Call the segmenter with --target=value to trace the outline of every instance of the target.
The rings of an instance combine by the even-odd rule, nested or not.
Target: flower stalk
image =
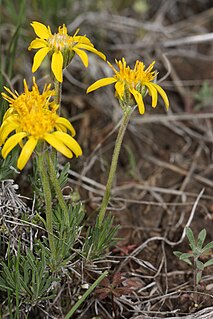
[[[49,244],[51,253],[52,253],[53,259],[54,261],[55,259],[56,253],[56,249],[54,239],[53,230],[52,201],[51,191],[45,163],[45,157],[44,157],[42,152],[38,152],[37,154],[38,162],[38,168],[40,173],[43,191],[44,193],[45,205],[46,211],[45,209],[46,217],[46,228],[48,235]]]
[[[122,121],[120,126],[115,144],[114,150],[111,163],[109,174],[103,199],[101,205],[100,211],[98,217],[98,226],[101,227],[107,208],[109,202],[111,189],[115,174],[117,166],[119,156],[121,147],[125,132],[131,116],[133,109],[135,109],[128,105],[125,108],[123,115]]]
[[[59,105],[59,113],[60,113],[61,97],[62,87],[62,83],[60,82],[55,78],[54,79],[54,84],[55,92],[55,96],[54,101],[56,105]]]
[[[64,214],[65,222],[65,223],[68,227],[69,223],[69,214],[67,206],[63,197],[59,181],[58,181],[54,165],[51,158],[51,155],[48,151],[46,154],[47,163],[48,167],[48,171],[50,175],[50,179],[54,188],[55,192],[56,192],[56,196],[58,200],[60,206]]]

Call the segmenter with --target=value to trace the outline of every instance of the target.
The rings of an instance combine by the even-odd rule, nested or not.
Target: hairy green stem
[[[68,227],[69,223],[69,214],[67,206],[63,197],[63,195],[61,189],[60,184],[57,177],[54,165],[52,161],[51,157],[49,153],[46,154],[48,167],[49,169],[50,179],[55,190],[58,201],[61,208],[64,214],[65,219],[65,223]]]
[[[55,96],[54,102],[59,105],[59,109],[60,111],[61,100],[62,84],[62,83],[58,81],[55,78],[54,80]]]
[[[60,82],[54,77],[54,86],[55,92],[54,103],[58,105],[59,105],[59,107],[57,111],[58,111],[58,115],[60,116],[61,108],[61,99],[62,87],[62,83]],[[51,150],[51,155],[53,163],[57,163],[57,152],[53,147]]]
[[[50,186],[45,163],[45,158],[42,153],[38,152],[38,168],[40,172],[42,185],[44,194],[45,204],[46,212],[45,210],[46,216],[46,229],[48,234],[48,238],[51,252],[53,257],[53,259],[55,259],[56,253],[53,231],[52,209],[52,199]]]
[[[112,185],[116,170],[119,156],[122,143],[125,132],[133,109],[132,108],[131,106],[126,106],[123,115],[122,121],[119,130],[118,135],[116,140],[113,154],[109,173],[105,191],[100,210],[98,218],[98,226],[101,227],[109,201],[110,197],[110,193]]]
[[[68,319],[71,318],[71,317],[79,307],[91,293],[96,287],[108,274],[108,273],[109,272],[105,271],[90,287],[83,295],[75,304],[71,309],[68,314],[64,317],[64,319]]]

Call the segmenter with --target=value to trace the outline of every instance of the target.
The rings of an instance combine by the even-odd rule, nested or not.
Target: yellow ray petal
[[[43,24],[39,22],[33,21],[31,24],[32,28],[33,26],[34,31],[39,38],[44,39],[48,39],[50,37],[51,33],[50,28],[48,28]]]
[[[63,142],[71,151],[75,153],[76,157],[81,156],[82,154],[82,150],[80,146],[76,140],[69,135],[63,132],[55,132],[51,135],[57,136],[57,138]]]
[[[58,123],[56,123],[55,127],[56,131],[61,131],[66,133],[67,132],[67,128],[65,126]]]
[[[74,128],[70,122],[65,118],[59,117],[59,119],[58,119],[56,124],[58,124],[63,126],[68,129],[71,133],[72,136],[75,136],[76,133]]]
[[[73,36],[72,39],[74,42],[79,43],[86,44],[93,47],[94,46],[89,39],[85,36]]]
[[[119,98],[122,100],[123,99],[124,91],[124,82],[122,82],[118,81],[115,85],[115,89],[118,94]]]
[[[145,110],[144,104],[143,101],[142,96],[137,90],[133,89],[130,88],[129,90],[132,94],[133,95],[138,106],[139,112],[140,114],[144,114]]]
[[[35,54],[33,62],[32,70],[33,74],[38,69],[42,62],[45,57],[51,49],[48,47],[44,47],[46,48],[42,48]]]
[[[62,141],[52,134],[47,134],[49,133],[45,134],[44,139],[45,140],[58,151],[68,158],[72,158],[73,156],[72,152],[66,147]]]
[[[76,47],[80,49],[84,49],[88,51],[90,51],[94,53],[100,57],[105,61],[106,61],[106,56],[104,54],[93,47],[89,45],[85,44],[78,43],[75,47],[76,49]]]
[[[20,125],[16,122],[11,122],[11,123],[7,121],[7,124],[6,122],[4,126],[4,122],[3,124],[0,131],[0,138],[1,144],[3,144],[10,133],[18,127]]]
[[[8,139],[4,145],[4,147],[2,149],[2,154],[3,158],[6,158],[7,156],[14,147],[25,137],[26,137],[27,133],[23,132],[19,132],[21,133],[18,133],[12,136]]]
[[[88,57],[86,53],[84,51],[77,48],[76,49],[76,45],[73,49],[74,52],[79,56],[83,63],[85,67],[88,67]]]
[[[54,52],[52,57],[51,68],[54,75],[57,80],[57,81],[62,82],[63,80],[63,72],[62,74],[63,66],[63,56],[61,52],[59,50],[58,52]]]
[[[47,47],[48,45],[47,41],[42,39],[36,39],[31,42],[29,48],[28,46],[28,50],[35,49],[41,49],[39,48]]]
[[[14,110],[14,109],[15,108],[12,107],[8,108],[8,109],[5,113],[3,118],[3,122],[10,117],[13,116]]]
[[[163,89],[157,84],[153,83],[154,86],[157,90],[161,96],[164,102],[167,109],[168,109],[169,105],[169,101],[167,95]]]
[[[144,83],[144,85],[148,88],[149,94],[150,95],[152,96],[152,107],[155,108],[157,104],[158,95],[157,90],[154,85],[154,83],[148,82]]]
[[[117,80],[116,79],[112,77],[107,77],[109,78],[105,78],[98,80],[88,87],[87,91],[86,92],[86,93],[90,93],[90,92],[95,90],[101,87],[106,86],[110,84],[115,83]]]
[[[31,136],[22,149],[22,150],[17,162],[17,166],[19,170],[22,170],[25,166],[33,152],[36,146],[38,141],[35,137]]]

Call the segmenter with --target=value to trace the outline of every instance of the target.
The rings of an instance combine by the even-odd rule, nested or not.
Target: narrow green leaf
[[[204,230],[201,230],[198,236],[198,239],[197,246],[200,250],[201,249],[205,240],[206,236],[206,229],[202,229]]]
[[[202,277],[202,271],[199,271],[196,276],[196,284],[200,284],[199,283]]]
[[[72,317],[72,316],[80,306],[91,293],[102,280],[108,275],[108,271],[106,271],[102,273],[102,274],[90,287],[83,295],[74,305],[64,318],[64,319],[68,319]]]
[[[16,310],[15,314],[18,319],[20,315],[20,312],[19,303],[20,301],[20,289],[21,291],[20,278],[21,274],[20,273],[20,260],[21,256],[20,247],[20,241],[19,239],[18,246],[17,255],[15,261],[15,294],[15,302]]]
[[[190,261],[189,257],[191,257],[194,255],[190,253],[183,253],[179,251],[175,251],[172,253],[182,261],[190,265],[191,266],[192,266],[192,262]]]
[[[191,228],[187,227],[186,228],[186,235],[189,241],[190,245],[193,251],[195,247],[196,246],[195,241],[195,239],[192,231]]]
[[[193,253],[182,253],[179,258],[181,259],[179,260],[182,260],[187,259],[194,256]]]
[[[177,257],[179,258],[182,254],[182,252],[178,251],[173,251],[173,254]]]
[[[198,260],[196,260],[196,266],[199,270],[203,270],[204,268],[204,263]]]
[[[209,250],[209,249],[213,249],[213,241],[210,242],[203,247],[202,252],[203,253]]]
[[[192,266],[192,262],[190,260],[186,258],[187,259],[180,260],[182,261],[188,264],[188,265]]]
[[[12,289],[7,286],[3,286],[5,285],[0,284],[0,290],[7,292],[10,291],[12,292],[14,290]]]
[[[10,270],[5,263],[2,264],[3,270],[3,274],[2,274],[5,279],[8,279],[6,280],[8,285],[12,288],[15,289],[14,276],[14,271],[11,275],[11,271]]]
[[[205,264],[204,262],[204,267],[210,266],[213,265],[213,259],[208,260]]]

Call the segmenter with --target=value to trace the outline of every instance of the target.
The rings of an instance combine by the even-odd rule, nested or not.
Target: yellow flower
[[[3,88],[11,95],[7,95],[6,93],[1,93],[3,98],[9,102],[10,107],[5,114],[3,120],[7,118],[10,115],[14,113],[14,112],[19,114],[21,116],[26,116],[24,115],[33,109],[37,109],[41,107],[45,108],[49,108],[50,107],[56,109],[58,108],[58,106],[52,102],[50,102],[51,98],[55,96],[55,91],[50,89],[51,85],[52,84],[45,84],[43,90],[41,94],[35,80],[35,77],[33,77],[33,84],[32,89],[33,90],[29,91],[28,86],[26,80],[22,81],[24,82],[24,91],[20,96],[16,90],[14,93],[8,88],[6,87]]]
[[[152,82],[156,78],[157,72],[152,70],[155,62],[152,62],[146,70],[144,63],[139,61],[136,61],[134,69],[132,69],[128,66],[126,66],[126,62],[124,58],[120,61],[115,60],[119,70],[118,72],[108,61],[109,66],[113,69],[114,73],[115,73],[113,77],[104,78],[97,81],[87,88],[87,93],[95,90],[99,88],[110,84],[115,83],[115,87],[116,95],[122,103],[127,104],[137,104],[140,114],[144,114],[145,110],[143,98],[148,88],[149,95],[152,97],[152,107],[156,107],[158,98],[158,93],[160,94],[165,104],[166,108],[169,108],[169,103],[168,98],[164,90],[157,84]]]
[[[83,154],[80,146],[73,137],[75,135],[75,131],[70,122],[66,119],[57,115],[56,111],[58,107],[50,100],[54,95],[54,91],[50,89],[50,85],[46,85],[42,93],[40,93],[36,84],[35,79],[33,79],[33,83],[32,90],[30,91],[25,80],[24,81],[24,91],[20,96],[17,92],[13,93],[8,88],[4,88],[10,93],[11,97],[4,93],[2,93],[3,98],[10,102],[10,106],[4,117],[0,130],[0,146],[4,144],[1,152],[4,159],[18,143],[22,148],[20,155],[18,159],[17,166],[20,170],[23,169],[37,145],[41,141],[45,141],[68,158],[72,158],[74,153],[77,157]]]
[[[32,68],[32,72],[34,72],[38,69],[42,62],[44,58],[49,52],[52,57],[51,68],[53,73],[56,79],[60,82],[62,82],[63,77],[62,73],[63,69],[67,67],[71,61],[75,53],[79,56],[86,68],[88,65],[88,56],[84,50],[90,51],[96,54],[102,58],[102,59],[106,60],[105,55],[94,48],[94,46],[86,36],[78,36],[77,34],[79,30],[72,36],[67,35],[67,29],[65,25],[58,27],[58,33],[52,34],[50,27],[47,27],[43,24],[35,21],[31,23],[31,24],[38,38],[32,41],[28,49],[39,49],[39,51],[35,54]]]

